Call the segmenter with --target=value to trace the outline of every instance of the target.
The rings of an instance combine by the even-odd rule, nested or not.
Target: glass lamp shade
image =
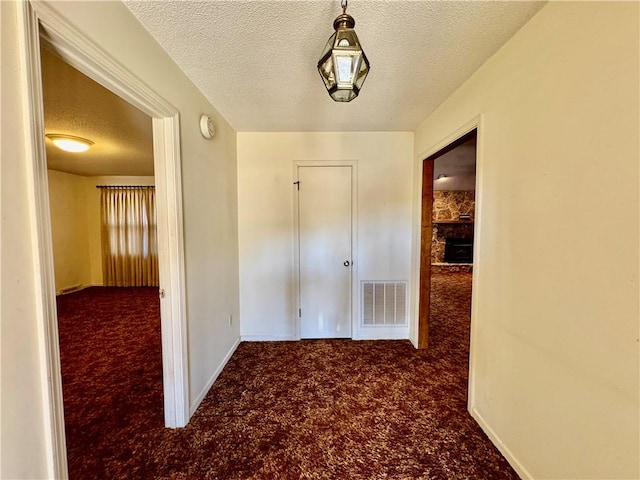
[[[94,144],[94,142],[85,138],[63,134],[46,134],[45,136],[51,140],[55,146],[65,151],[74,153],[85,152]]]
[[[318,63],[318,70],[324,82],[329,95],[337,102],[348,102],[357,97],[370,68],[369,62],[361,47],[354,29],[346,27],[343,23],[338,25],[335,32],[329,39]]]

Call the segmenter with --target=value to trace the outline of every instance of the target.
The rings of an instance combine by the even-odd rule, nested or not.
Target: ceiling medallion
[[[357,97],[370,69],[368,60],[359,42],[354,28],[355,20],[350,15],[346,14],[347,0],[342,0],[341,4],[343,13],[335,19],[333,25],[335,32],[328,40],[317,66],[326,88],[332,99],[337,102],[349,102]]]

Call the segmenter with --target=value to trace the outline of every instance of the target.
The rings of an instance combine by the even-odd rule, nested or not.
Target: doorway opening
[[[160,284],[166,293],[160,302],[161,317],[164,413],[164,424],[168,427],[180,427],[187,424],[189,417],[188,377],[187,373],[185,287],[179,128],[178,111],[78,30],[45,2],[22,2],[18,7],[18,29],[25,42],[21,43],[20,59],[25,76],[21,88],[27,112],[25,116],[25,147],[29,161],[29,194],[33,200],[30,205],[29,220],[34,237],[33,248],[37,306],[37,321],[41,330],[39,354],[43,367],[43,391],[47,429],[48,470],[53,478],[68,478],[56,305],[56,294],[45,139],[40,52],[41,44],[50,48],[67,63],[134,106],[152,118],[154,171],[156,183],[158,247],[160,262]]]
[[[474,242],[476,174],[477,128],[475,128],[423,160],[421,207],[420,278],[420,286],[418,312],[418,348],[427,348],[429,344],[429,331],[434,315],[434,304],[437,300],[437,316],[446,308],[446,297],[450,295],[457,297],[455,301],[460,302],[460,293],[454,293],[442,288],[446,284],[467,291],[460,286],[468,283],[468,310],[470,323]],[[443,281],[446,274],[448,282]]]
[[[49,50],[41,47],[41,64],[45,134],[70,135],[90,139],[93,143],[85,153],[67,152],[46,140],[48,186],[53,253],[61,372],[63,384],[64,420],[69,472],[72,477],[84,477],[83,469],[107,459],[123,438],[133,439],[153,426],[163,425],[163,405],[161,333],[152,119],[116,95],[81,73]]]

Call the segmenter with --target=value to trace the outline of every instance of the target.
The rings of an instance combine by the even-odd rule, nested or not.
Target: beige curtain
[[[155,187],[106,187],[101,189],[101,211],[103,276],[104,286],[159,286],[155,197]]]

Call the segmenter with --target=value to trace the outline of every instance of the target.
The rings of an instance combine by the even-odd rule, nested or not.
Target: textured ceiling
[[[466,191],[475,190],[476,176],[476,153],[477,143],[476,138],[475,136],[444,154],[434,160],[434,190],[451,191],[458,191],[462,190]],[[445,178],[438,180],[437,177],[441,174],[447,175]]]
[[[95,144],[85,153],[67,153],[55,147],[50,140],[46,140],[47,163],[50,169],[86,176],[113,175],[130,175],[153,176],[153,142],[151,118],[97,83],[84,75],[44,48],[41,51],[45,122],[45,133],[56,133],[74,135],[92,140]]]
[[[190,1],[137,1],[125,0],[125,4],[218,110],[237,131],[411,131],[469,77],[542,7],[543,2],[384,0],[350,0],[347,12],[355,18],[357,34],[371,64],[371,71],[358,98],[349,103],[335,103],[328,96],[315,66],[322,49],[333,30],[332,21],[341,12],[339,0],[217,0],[200,2]]]

